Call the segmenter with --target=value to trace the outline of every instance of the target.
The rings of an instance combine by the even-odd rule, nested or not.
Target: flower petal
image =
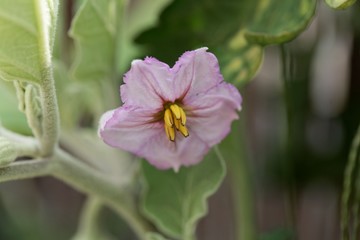
[[[187,99],[185,103],[191,110],[188,116],[188,124],[190,134],[195,132],[201,140],[212,146],[219,143],[231,130],[231,122],[239,117],[235,111],[241,109],[241,97],[237,89],[230,84],[223,82],[217,86],[214,87],[207,92]]]
[[[181,56],[172,69],[172,71],[174,74],[174,90],[176,98],[188,98],[207,91],[218,84],[224,80],[221,74],[219,69],[219,65],[216,57],[212,53],[206,52],[207,48],[201,48],[193,51],[186,52]]]
[[[151,123],[152,119],[152,112],[141,110],[143,109],[136,109],[129,107],[124,106],[117,109],[108,112],[104,114],[100,120],[100,125],[99,134],[103,141],[109,145],[113,147],[117,147],[136,154],[141,151],[140,147],[146,143],[149,139],[163,131],[163,127],[161,123]]]
[[[152,138],[148,141],[142,146],[142,151],[138,154],[148,160],[151,164],[160,169],[166,169],[173,168],[177,172],[181,166],[188,166],[193,165],[201,161],[209,150],[209,146],[204,142],[195,134],[189,136],[185,139],[178,131],[176,134],[176,141],[174,142],[169,141],[165,134],[165,132],[161,132]]]
[[[143,108],[155,109],[159,109],[163,107],[163,103],[167,101],[175,101],[172,89],[172,75],[168,65],[153,58],[147,58],[144,60],[134,60],[131,65],[131,69],[124,76],[124,84],[120,86],[121,97],[122,101],[127,105],[135,106]]]
[[[143,157],[156,167],[160,169],[167,169],[172,168],[177,172],[181,166],[187,166],[195,164],[201,161],[209,149],[209,146],[205,143],[195,134],[185,138],[178,132],[176,134],[176,142],[169,141],[166,135],[162,124],[158,123],[147,123],[151,114],[131,108],[123,107],[108,112],[103,115],[100,121],[100,126],[99,135],[108,145],[129,151],[138,156]]]

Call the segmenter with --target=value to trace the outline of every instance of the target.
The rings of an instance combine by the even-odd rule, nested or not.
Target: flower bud
[[[14,161],[17,157],[17,151],[14,143],[3,137],[0,137],[0,167],[3,166],[5,166],[9,164]]]

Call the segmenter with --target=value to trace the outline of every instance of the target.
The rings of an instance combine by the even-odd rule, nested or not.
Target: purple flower
[[[172,168],[176,171],[182,166],[188,166],[200,162],[211,147],[218,143],[229,133],[232,121],[238,118],[236,111],[241,109],[241,97],[237,89],[232,85],[225,82],[219,70],[217,58],[211,53],[207,52],[207,48],[201,48],[183,54],[172,68],[157,59],[148,57],[144,60],[134,60],[129,71],[124,76],[124,84],[120,87],[121,99],[124,104],[120,107],[105,113],[100,120],[99,134],[105,143],[113,147],[124,149],[146,159],[153,165],[160,169]]]

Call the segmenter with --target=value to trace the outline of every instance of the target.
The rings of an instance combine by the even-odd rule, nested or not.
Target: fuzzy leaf
[[[215,192],[219,187],[224,177],[226,171],[224,163],[211,151],[200,164],[194,166],[183,168],[177,173],[172,170],[164,171],[160,171],[144,161],[142,167],[147,187],[143,197],[143,212],[162,231],[172,237],[183,239],[189,239],[194,233],[198,220],[207,213],[207,198]]]
[[[355,0],[325,0],[328,5],[332,8],[337,9],[345,9],[349,7],[355,3],[357,1]]]
[[[58,1],[56,0],[35,0],[31,1],[27,0],[1,0],[0,5],[0,78],[6,80],[15,80],[30,81],[36,83],[41,83],[42,79],[42,72],[48,70],[51,66],[51,52],[54,39],[54,35]]]
[[[123,36],[120,40],[120,46],[117,50],[117,55],[119,59],[118,69],[120,72],[124,72],[127,70],[132,59],[137,57],[142,53],[142,49],[136,44],[134,44],[134,39],[144,30],[154,26],[157,24],[160,13],[173,0],[138,0],[136,1],[129,1],[126,7],[124,20],[123,25]]]
[[[89,80],[106,80],[114,78],[120,79],[120,73],[128,63],[130,59],[137,51],[136,47],[132,45],[132,39],[144,29],[149,27],[156,23],[158,12],[172,0],[138,1],[129,1],[129,5],[125,5],[123,0],[105,0],[101,1],[95,0],[85,0],[81,6],[74,19],[69,34],[75,41],[76,45],[76,57],[75,62],[72,67],[72,71],[76,79],[88,81]]]
[[[114,50],[117,27],[117,14],[119,7],[121,1],[115,0],[105,0],[101,1],[93,0],[85,0],[76,14],[72,23],[69,34],[75,40],[76,54],[75,64],[71,68],[76,79],[81,80],[102,80],[111,77],[113,73],[115,58]]]
[[[315,12],[316,2],[318,1],[310,0],[287,0],[279,1],[261,0],[258,5],[254,18],[247,26],[244,33],[246,38],[251,42],[263,45],[284,43],[293,39],[306,28]]]
[[[10,87],[7,82],[0,82],[0,123],[6,128],[13,131],[25,134],[31,134],[31,130],[29,128],[24,114],[18,110],[18,102],[14,92],[12,92]]]

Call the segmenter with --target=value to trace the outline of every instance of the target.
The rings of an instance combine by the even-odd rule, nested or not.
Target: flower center
[[[185,126],[186,122],[186,116],[184,110],[178,105],[174,103],[165,107],[164,118],[164,125],[165,131],[167,136],[170,141],[175,141],[175,129],[181,133],[184,137],[188,137],[189,133],[187,127]]]

